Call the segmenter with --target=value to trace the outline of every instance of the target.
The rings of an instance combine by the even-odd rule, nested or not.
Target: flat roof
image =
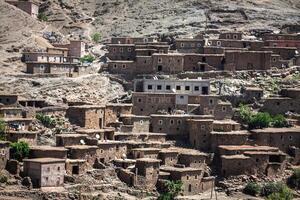
[[[131,150],[133,151],[159,151],[162,149],[158,148],[152,148],[148,147],[150,148],[135,148]]]
[[[286,155],[286,154],[280,151],[279,152],[265,151],[245,151],[244,154],[247,155]]]
[[[158,159],[148,158],[140,158],[135,160],[138,162],[146,162],[155,163],[159,163],[162,161]]]
[[[30,146],[30,150],[34,150],[47,151],[67,151],[67,149],[63,147],[49,146],[44,146],[40,145],[42,146]]]
[[[238,159],[246,159],[244,160],[251,158],[242,154],[238,154],[240,155],[223,155],[220,157],[228,160],[232,160],[231,159],[233,160]]]
[[[64,133],[66,134],[56,134],[56,137],[70,137],[74,138],[83,137],[88,137],[88,135],[84,134],[80,134],[72,133],[68,134]]]
[[[87,109],[92,109],[105,108],[105,105],[79,105],[75,106],[71,106],[68,108],[72,108]]]
[[[283,134],[295,133],[299,133],[300,135],[300,128],[298,125],[297,127],[285,128],[271,128],[257,129],[251,130],[251,132],[256,133],[266,133],[271,134],[275,133],[274,134],[278,133]]]
[[[134,105],[131,103],[107,103],[106,106],[119,107],[130,107]]]
[[[177,172],[193,172],[198,171],[202,171],[204,170],[200,168],[184,167],[183,168],[168,166],[164,166],[160,167],[160,170],[170,172],[174,171]]]
[[[233,124],[238,125],[239,123],[233,120],[229,119],[228,120],[226,119],[222,120],[215,120],[214,119],[213,124]]]
[[[251,135],[249,134],[251,133],[246,130],[238,130],[240,131],[236,131],[224,132],[212,131],[211,134],[226,135]]]
[[[31,159],[23,159],[23,162],[32,162],[44,164],[49,163],[61,163],[63,162],[64,164],[65,160],[66,159],[51,158],[35,158]]]
[[[67,146],[64,148],[71,149],[77,149],[81,150],[88,149],[98,149],[98,146],[83,145],[70,145],[72,146]]]
[[[264,90],[258,87],[246,87],[243,89],[251,91],[262,91]]]
[[[221,146],[217,146],[221,149],[233,151],[231,150],[241,150],[262,151],[278,151],[278,148],[277,147],[265,146],[259,146],[243,145],[219,145]]]
[[[90,129],[80,128],[75,130],[75,132],[77,132],[81,134],[82,133],[101,133],[115,131],[115,129],[113,128],[107,127],[109,128],[99,129]]]
[[[115,136],[140,136],[138,135],[145,136],[165,136],[168,134],[164,133],[160,133],[146,132],[117,132],[116,131]]]

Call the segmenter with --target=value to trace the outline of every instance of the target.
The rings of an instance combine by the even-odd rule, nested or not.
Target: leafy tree
[[[291,188],[300,189],[300,169],[294,169],[294,171],[292,175],[288,178],[287,182],[288,184]]]
[[[180,193],[182,186],[183,185],[181,181],[167,181],[165,186],[166,186],[166,191],[159,196],[158,200],[174,200],[175,197]]]
[[[258,184],[254,182],[250,182],[249,184],[248,182],[243,191],[244,193],[249,195],[256,196],[261,193],[261,186]]]
[[[43,114],[37,113],[36,115],[36,119],[38,119],[45,127],[50,128],[54,127],[56,124],[56,123],[55,119],[54,119],[49,116]]]
[[[239,109],[239,114],[241,119],[244,123],[248,123],[251,119],[254,114],[252,113],[254,112],[252,112],[250,107],[246,105],[240,104]]]
[[[101,34],[99,33],[95,33],[91,35],[91,37],[93,41],[93,42],[98,43],[100,42],[101,38]]]
[[[282,185],[279,189],[279,191],[271,194],[267,197],[267,200],[292,200],[293,198],[293,194],[292,192],[286,185],[282,184]]]
[[[44,14],[46,13],[39,13],[38,15],[38,19],[41,21],[48,21],[48,17]]]
[[[251,129],[264,128],[269,127],[270,123],[272,122],[272,118],[270,114],[268,113],[263,112],[262,114],[262,112],[258,112],[257,114],[252,117],[251,118],[248,124],[249,129]]]
[[[0,140],[5,140],[5,136],[6,124],[1,118],[0,120]]]
[[[10,144],[11,150],[10,148],[11,157],[16,160],[21,161],[25,158],[29,156],[29,153],[30,149],[28,143],[24,142],[25,141],[21,141],[19,142],[12,143]]]
[[[285,127],[289,127],[289,124],[285,117],[282,115],[275,115],[272,120],[272,125],[275,127],[280,128]]]
[[[95,60],[94,56],[93,56],[89,54],[87,55],[86,55],[80,58],[80,60],[82,63],[89,62],[87,63],[91,63]]]

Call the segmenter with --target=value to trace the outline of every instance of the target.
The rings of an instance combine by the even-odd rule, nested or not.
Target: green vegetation
[[[95,33],[91,35],[92,41],[96,43],[99,43],[101,39],[101,34],[99,33]]]
[[[22,141],[13,143],[10,145],[11,149],[11,157],[16,160],[21,161],[25,158],[29,156],[29,153],[30,149],[28,143],[24,142],[25,141]]]
[[[183,185],[181,181],[167,181],[165,187],[166,185],[166,191],[159,196],[158,200],[172,200],[180,193],[182,186]]]
[[[289,177],[287,182],[290,187],[296,189],[300,189],[300,168],[296,169],[295,168],[293,174]]]
[[[36,115],[36,119],[38,119],[45,127],[50,128],[54,127],[56,124],[56,123],[55,119],[54,119],[49,116],[38,113]]]
[[[5,140],[5,134],[6,124],[1,118],[0,120],[0,140]]]
[[[89,54],[87,55],[86,55],[80,58],[80,61],[83,63],[88,62],[86,63],[91,63],[95,60],[94,56],[93,56]]]
[[[281,185],[278,189],[278,191],[271,194],[267,197],[267,200],[291,200],[293,199],[293,195],[292,192],[286,185],[282,184]]]
[[[5,174],[1,173],[0,174],[0,183],[6,183],[8,180],[8,178]]]
[[[254,182],[249,182],[251,183],[247,183],[247,185],[245,187],[243,191],[244,193],[249,195],[256,196],[260,194],[261,192],[261,186],[258,184]]]
[[[39,13],[38,15],[38,19],[41,21],[48,21],[48,17],[44,14],[46,13]]]
[[[272,116],[268,113],[264,112],[257,112],[252,111],[250,107],[245,105],[240,105],[239,108],[239,115],[243,123],[247,124],[249,129],[258,129],[270,127],[274,127],[278,128],[285,127],[289,127],[289,124],[286,118],[282,115],[278,115]]]

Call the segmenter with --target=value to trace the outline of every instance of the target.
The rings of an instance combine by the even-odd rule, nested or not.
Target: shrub
[[[272,118],[270,114],[268,113],[260,112],[258,113],[252,117],[251,118],[248,125],[249,129],[251,129],[264,128],[269,127],[270,123],[272,122]]]
[[[91,36],[92,40],[96,43],[99,43],[101,39],[101,34],[99,33],[95,33]]]
[[[8,181],[8,177],[4,174],[0,174],[0,183],[6,183]]]
[[[91,63],[95,60],[94,56],[93,56],[89,54],[90,55],[86,55],[81,58],[80,57],[80,61],[83,63],[86,62]]]
[[[289,127],[289,124],[285,117],[282,115],[277,115],[273,117],[272,122],[273,127],[281,128],[284,127]]]
[[[253,115],[253,113],[250,108],[249,106],[240,104],[239,109],[239,113],[241,120],[245,123],[249,123],[249,122],[251,119]]]
[[[0,140],[5,140],[5,134],[6,124],[1,118],[0,120]]]
[[[39,13],[38,15],[38,19],[41,21],[48,21],[48,17],[43,13]]]
[[[288,184],[291,188],[300,189],[300,169],[295,169],[292,175],[288,178],[287,182]]]
[[[54,119],[49,116],[38,113],[37,115],[36,113],[36,119],[38,119],[45,127],[50,128],[55,126],[56,124],[56,123],[55,119]]]
[[[181,181],[167,181],[166,184],[166,191],[159,196],[158,200],[172,200],[178,195],[181,190],[182,186],[183,185]]]
[[[10,154],[11,152],[11,157],[16,160],[21,161],[25,158],[29,156],[29,153],[30,149],[28,143],[27,143],[23,141],[19,141],[21,142],[16,142],[11,144],[10,147],[11,147]]]
[[[268,196],[274,193],[276,193],[280,192],[283,187],[284,187],[286,186],[282,183],[278,182],[269,182],[265,184],[264,184],[261,191],[261,195],[264,196]]]
[[[292,200],[293,198],[293,194],[292,192],[286,185],[282,184],[282,185],[279,189],[279,191],[271,194],[267,197],[267,200]]]
[[[250,182],[249,184],[248,182],[243,191],[244,193],[249,195],[256,196],[261,193],[261,186],[258,184],[254,182]]]

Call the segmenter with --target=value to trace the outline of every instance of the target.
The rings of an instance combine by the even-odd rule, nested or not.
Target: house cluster
[[[231,103],[225,100],[222,96],[210,94],[210,81],[205,79],[182,80],[172,79],[135,79],[134,84],[135,90],[132,94],[132,103],[109,103],[105,105],[93,105],[82,103],[71,102],[65,107],[55,107],[47,104],[42,100],[33,100],[23,99],[16,95],[0,95],[0,114],[7,126],[6,141],[0,143],[3,158],[0,164],[2,169],[10,165],[9,142],[25,141],[30,144],[30,157],[23,160],[23,168],[19,167],[17,171],[31,178],[34,187],[48,187],[63,186],[65,175],[77,176],[93,168],[102,169],[108,167],[114,167],[120,180],[130,185],[147,190],[157,189],[163,191],[167,180],[178,180],[183,183],[182,190],[182,195],[194,195],[213,188],[216,175],[224,177],[246,174],[251,175],[277,176],[283,172],[289,159],[295,164],[300,164],[300,128],[297,120],[291,128],[271,128],[250,130],[243,130],[241,125],[233,120],[233,109]],[[55,135],[55,146],[44,146],[37,143],[38,132],[33,124],[36,113],[66,117],[73,127],[72,132],[63,132]],[[286,98],[299,100],[300,89],[285,89],[280,93]],[[261,91],[253,88],[245,88],[245,95],[249,98],[254,97],[263,99]],[[269,104],[266,98],[265,108]]]
[[[176,38],[174,43],[170,45],[166,42],[158,42],[153,38],[132,38],[128,37],[112,38],[111,43],[107,44],[108,51],[107,56],[109,59],[107,65],[107,69],[110,73],[119,74],[124,74],[134,76],[138,74],[173,74],[185,72],[223,71],[258,70],[268,70],[272,68],[280,68],[289,66],[300,63],[299,55],[300,43],[300,35],[296,34],[266,34],[261,38],[244,39],[242,32],[227,32],[220,34],[218,39],[205,38],[201,35],[196,38]]]
[[[86,70],[86,66],[80,65],[80,58],[85,55],[85,43],[81,41],[77,40],[72,40],[67,44],[53,44],[53,47],[49,47],[45,50],[37,51],[31,51],[23,52],[22,61],[26,63],[26,72],[30,74],[64,74],[70,77],[77,76],[82,73]]]

